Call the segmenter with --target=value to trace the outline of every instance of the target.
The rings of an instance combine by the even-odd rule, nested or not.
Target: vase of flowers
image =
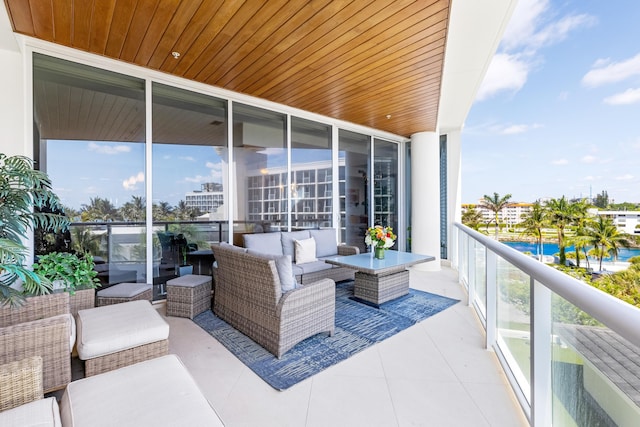
[[[375,258],[380,259],[384,259],[385,255],[385,251],[393,246],[397,237],[393,232],[392,227],[376,225],[376,226],[368,228],[365,238],[365,243],[370,246],[372,246]]]

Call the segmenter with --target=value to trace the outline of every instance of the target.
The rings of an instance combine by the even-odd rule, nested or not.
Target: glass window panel
[[[92,253],[97,264],[98,277],[103,286],[123,282],[146,282],[145,195],[145,84],[143,80],[108,71],[39,54],[33,55],[34,146],[34,157],[39,168],[48,173],[72,223],[69,233],[63,236],[43,235],[36,232],[36,254],[52,251],[75,251]]]
[[[228,191],[227,106],[225,101],[201,94],[155,83],[152,88],[153,138],[153,205],[154,239],[160,246],[159,259],[154,259],[154,284],[159,286],[162,292],[166,281],[179,275],[188,273],[188,269],[180,269],[180,265],[191,265],[191,271],[195,274],[211,274],[212,255],[207,258],[211,243],[229,239],[223,231],[224,222],[228,220],[227,207]]]
[[[398,145],[393,143],[377,139],[374,142],[374,178],[373,182],[374,200],[374,225],[391,226],[396,233],[399,233],[398,226],[397,192],[398,180]],[[393,249],[398,250],[395,246]]]
[[[235,183],[234,218],[234,242],[241,245],[243,233],[276,231],[288,229],[288,211],[280,209],[282,202],[288,201],[287,162],[286,139],[286,115],[242,104],[233,103],[233,156],[232,175]],[[258,213],[254,206],[249,206],[248,188],[255,188],[262,191],[263,203]]]
[[[331,151],[331,126],[295,117],[292,117],[291,130],[291,183],[290,188],[292,220],[292,229],[319,228],[323,222],[319,216],[320,210],[316,201],[321,197],[330,197],[332,156]],[[321,182],[329,184],[323,184],[316,194],[316,185]],[[329,196],[327,195],[325,187],[329,187]]]
[[[344,201],[344,207],[340,213],[341,221],[340,234],[341,242],[359,247],[361,252],[366,252],[368,248],[363,241],[369,224],[369,214],[370,192],[369,182],[370,172],[370,153],[371,145],[369,136],[340,129],[339,134],[339,146],[340,192],[341,209]]]

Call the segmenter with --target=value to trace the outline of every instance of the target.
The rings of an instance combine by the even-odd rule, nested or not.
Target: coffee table
[[[383,303],[402,296],[409,293],[409,274],[407,267],[416,264],[435,260],[435,257],[410,253],[387,250],[384,259],[376,259],[371,252],[354,255],[329,257],[324,259],[325,263],[356,269],[354,288],[354,299],[378,306]]]

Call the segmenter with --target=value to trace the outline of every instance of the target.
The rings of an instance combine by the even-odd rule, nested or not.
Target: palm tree
[[[52,182],[45,172],[33,169],[33,160],[23,156],[9,156],[0,152],[0,304],[19,305],[25,296],[11,286],[19,280],[23,281],[23,288],[26,292],[34,294],[44,294],[50,291],[50,283],[24,265],[29,252],[22,242],[27,238],[28,229],[40,228],[46,231],[64,231],[69,225],[68,219],[62,215],[51,213],[61,209],[60,201],[52,190]],[[52,212],[43,212],[42,208],[49,208]]]
[[[471,208],[466,209],[461,218],[463,224],[477,231],[478,231],[482,222],[483,217],[481,212],[477,210],[473,207],[469,207]]]
[[[565,228],[570,225],[573,217],[572,211],[570,204],[564,196],[559,199],[551,199],[545,203],[546,220],[557,230],[557,235],[559,250],[559,262],[562,266],[566,264],[565,244]]]
[[[97,221],[110,221],[119,219],[119,215],[117,210],[109,200],[105,198],[96,197],[90,199],[90,203],[88,205],[84,204],[82,205],[81,214],[82,222]]]
[[[146,204],[144,198],[140,196],[132,196],[132,200],[130,202],[126,202],[120,209],[120,214],[125,221],[139,222],[144,220],[146,216]]]
[[[573,202],[570,205],[572,223],[576,226],[574,236],[567,243],[574,246],[576,261],[576,266],[580,268],[580,250],[589,244],[589,240],[586,235],[585,231],[585,227],[588,223],[590,219],[587,212],[589,206],[585,199],[581,199]]]
[[[157,204],[153,204],[152,208],[153,210],[153,217],[155,221],[167,221],[171,220],[171,216],[173,212],[172,206],[168,202],[162,201]]]
[[[523,234],[534,237],[536,240],[536,245],[538,249],[539,260],[542,261],[543,249],[543,236],[542,231],[546,223],[544,208],[542,206],[538,200],[533,205],[531,210],[526,214],[524,215],[524,219],[520,225],[524,227]]]
[[[630,247],[630,243],[629,236],[625,233],[620,232],[611,219],[599,215],[596,220],[591,222],[587,228],[587,232],[591,237],[591,242],[598,255],[599,261],[599,270],[602,270],[602,260],[607,253],[616,259],[618,254],[619,247]]]
[[[494,213],[495,227],[495,239],[498,240],[499,220],[499,214],[501,210],[505,207],[509,206],[509,201],[513,195],[507,194],[502,197],[496,192],[494,192],[493,196],[484,195],[483,199],[480,203],[481,206],[493,212]]]

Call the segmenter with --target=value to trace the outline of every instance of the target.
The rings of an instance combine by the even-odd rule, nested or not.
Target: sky
[[[486,194],[512,195],[511,201],[531,202],[541,198],[578,197],[593,197],[605,190],[614,202],[640,202],[640,2],[629,0],[519,0],[513,15],[469,113],[462,134],[462,203],[475,203]]]

